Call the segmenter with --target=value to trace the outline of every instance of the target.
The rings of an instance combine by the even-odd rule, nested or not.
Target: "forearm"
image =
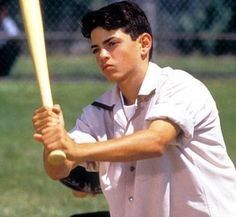
[[[84,161],[101,161],[120,162],[140,160],[153,157],[161,156],[165,149],[165,145],[157,135],[153,131],[149,130],[143,130],[131,135],[125,136],[120,138],[108,140],[108,141],[86,144],[79,144],[76,153],[78,159],[82,159]]]
[[[118,162],[133,161],[156,157],[163,155],[169,143],[174,140],[177,136],[180,130],[178,126],[172,123],[167,120],[164,121],[160,120],[156,120],[151,123],[148,129],[139,131],[129,135],[107,141],[88,144],[82,144],[78,145],[75,154],[75,161],[79,160],[86,161],[108,161],[112,162],[116,161]]]
[[[141,160],[144,159],[161,156],[165,151],[169,143],[176,138],[180,128],[168,121],[156,120],[151,123],[148,129],[139,131],[132,134],[101,142],[89,143],[84,143],[78,144],[70,138],[64,128],[59,125],[45,128],[42,132],[42,140],[47,151],[49,152],[56,149],[63,150],[68,158],[65,164],[58,166],[51,166],[47,161],[48,153],[45,153],[45,166],[46,170],[51,177],[65,177],[71,170],[75,166],[81,163],[91,161],[101,161],[120,162]]]

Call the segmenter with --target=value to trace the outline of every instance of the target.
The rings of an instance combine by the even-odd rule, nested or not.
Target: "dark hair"
[[[150,24],[144,12],[136,3],[129,1],[123,1],[119,2],[113,3],[98,10],[93,11],[89,11],[82,19],[82,26],[81,31],[84,37],[89,38],[91,37],[91,33],[96,27],[101,27],[107,30],[114,30],[122,28],[124,32],[130,35],[132,40],[136,40],[140,35],[144,33],[149,33],[152,37],[152,32]],[[149,59],[151,59],[152,53],[152,47],[149,53]]]

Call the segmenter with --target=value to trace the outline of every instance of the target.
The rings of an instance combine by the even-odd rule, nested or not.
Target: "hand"
[[[34,135],[35,140],[42,142],[41,136],[42,137],[41,133],[44,128],[51,126],[55,126],[58,124],[64,127],[64,120],[63,115],[61,109],[59,105],[56,105],[52,108],[42,107],[36,110],[35,111],[32,119],[34,128],[35,128],[36,133]]]
[[[47,155],[54,150],[62,150],[67,155],[67,159],[73,161],[75,160],[75,155],[77,146],[75,142],[69,137],[67,132],[64,128],[64,121],[63,117],[62,112],[59,105],[56,105],[52,108],[43,107],[36,110],[33,116],[33,124],[36,131],[36,133],[34,133],[34,138],[38,141],[43,143],[44,144],[45,152]]]
[[[56,125],[51,125],[45,128],[41,131],[40,139],[41,141],[44,145],[45,151],[49,153],[55,150],[62,150],[66,155],[68,160],[74,161],[75,160],[75,156],[74,156],[76,152],[77,144],[69,137],[67,132],[62,125],[58,124]]]

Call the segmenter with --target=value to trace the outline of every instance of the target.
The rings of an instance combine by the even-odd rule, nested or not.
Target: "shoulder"
[[[158,82],[178,82],[193,81],[198,80],[195,78],[189,73],[183,70],[179,69],[175,69],[169,66],[165,67],[161,67],[154,63],[150,62],[149,64],[148,73],[151,74],[150,78],[158,80]]]
[[[202,89],[206,90],[206,88],[204,84],[198,79],[196,78],[188,72],[185,71],[180,69],[174,69],[168,66],[169,67],[166,67],[162,68],[161,73],[161,77],[166,86],[170,87],[174,89],[176,88],[180,91],[182,87],[184,91],[185,88],[190,88],[191,90],[198,89]]]
[[[117,91],[116,87],[112,87],[114,88],[108,90],[101,95],[94,101],[89,105],[84,108],[84,111],[89,112],[95,112],[103,110],[104,111],[108,111],[112,110],[115,104],[117,95]]]
[[[113,86],[113,87],[105,92],[92,103],[91,105],[97,107],[97,108],[101,108],[107,110],[111,110],[114,106],[116,104],[117,100],[119,97],[118,93],[118,89],[117,86]]]
[[[191,101],[195,99],[199,99],[199,101],[213,100],[212,99],[212,97],[207,87],[199,80],[186,71],[179,69],[174,69],[170,67],[165,67],[158,70],[157,80],[156,84],[156,90],[158,97],[165,101],[165,100],[169,98],[172,101],[177,99],[183,101]]]

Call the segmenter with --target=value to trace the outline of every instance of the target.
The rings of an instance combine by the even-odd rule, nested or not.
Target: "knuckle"
[[[51,125],[51,123],[50,122],[46,122],[45,127],[50,127]]]

